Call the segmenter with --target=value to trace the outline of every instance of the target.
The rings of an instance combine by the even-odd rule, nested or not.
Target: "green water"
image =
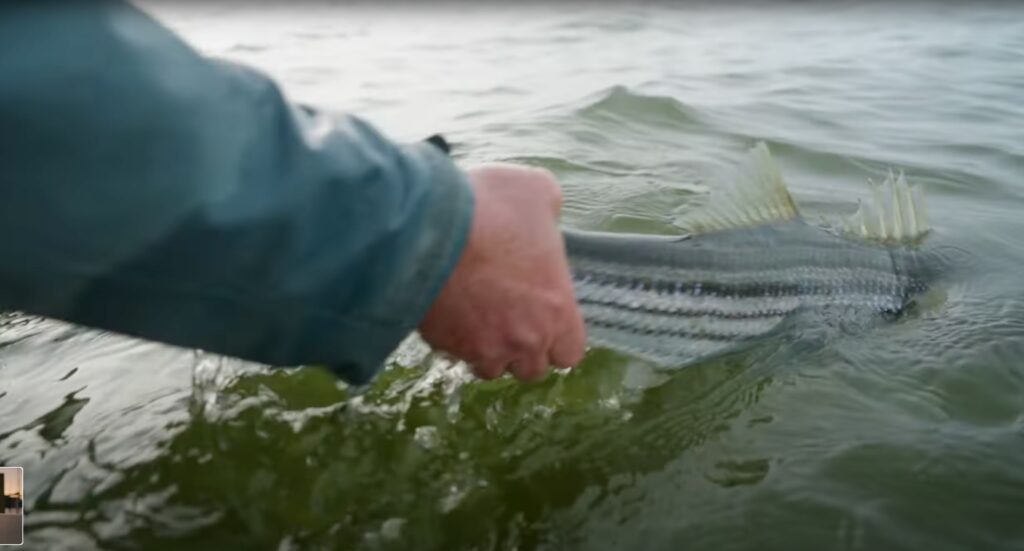
[[[548,167],[559,176],[566,194],[565,225],[588,229],[663,232],[757,139],[769,143],[807,216],[848,213],[867,192],[864,182],[897,168],[926,188],[935,241],[967,251],[968,269],[941,290],[941,298],[906,319],[847,335],[775,340],[722,360],[666,374],[609,351],[593,350],[576,370],[535,384],[476,381],[411,338],[370,389],[348,389],[317,369],[281,372],[45,321],[6,316],[0,322],[0,464],[25,466],[27,549],[1024,549],[1024,298],[1018,274],[1024,254],[1024,10],[1003,3],[954,9],[950,4],[882,6],[726,8],[437,6],[431,10],[219,5],[153,6],[156,12],[205,52],[253,64],[277,76],[295,99],[363,114],[397,139],[418,139],[440,130],[451,138],[463,163],[503,159]]]

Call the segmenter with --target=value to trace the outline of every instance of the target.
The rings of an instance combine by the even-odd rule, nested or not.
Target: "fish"
[[[679,223],[682,235],[655,235],[592,231],[562,228],[576,298],[585,322],[589,345],[618,351],[665,368],[681,368],[747,347],[783,332],[808,313],[835,317],[869,315],[887,322],[901,317],[931,286],[940,268],[934,254],[921,247],[930,230],[921,187],[908,185],[905,175],[890,173],[883,183],[871,182],[873,202],[860,201],[856,212],[841,223],[813,224],[802,215],[765,143],[759,141],[749,152],[732,182],[713,190],[705,207]]]

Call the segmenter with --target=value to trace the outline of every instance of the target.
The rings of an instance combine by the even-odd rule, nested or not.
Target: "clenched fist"
[[[489,379],[509,372],[521,380],[535,380],[545,376],[549,366],[568,367],[578,363],[584,354],[585,330],[575,299],[558,219],[562,201],[560,189],[552,174],[546,170],[506,164],[489,164],[470,169],[467,173],[476,198],[470,234],[461,258],[419,327],[420,334],[434,348],[445,351],[467,362],[478,377]]]

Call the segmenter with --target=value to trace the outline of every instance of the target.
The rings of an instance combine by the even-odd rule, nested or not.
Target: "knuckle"
[[[524,327],[510,333],[509,338],[509,343],[515,351],[531,353],[543,348],[544,344],[544,339],[541,333],[532,327]]]
[[[507,356],[502,347],[494,346],[489,346],[491,347],[481,348],[474,356],[473,363],[485,366],[501,366],[503,361]]]
[[[574,294],[572,292],[559,290],[550,292],[545,295],[545,307],[549,314],[555,319],[562,319],[575,313],[577,306]]]

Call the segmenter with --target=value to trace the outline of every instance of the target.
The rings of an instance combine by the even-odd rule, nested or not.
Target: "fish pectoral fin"
[[[748,153],[746,160],[741,163],[731,181],[712,190],[707,204],[697,212],[685,214],[676,218],[674,225],[693,235],[792,220],[801,217],[798,209],[765,142],[758,142]]]

